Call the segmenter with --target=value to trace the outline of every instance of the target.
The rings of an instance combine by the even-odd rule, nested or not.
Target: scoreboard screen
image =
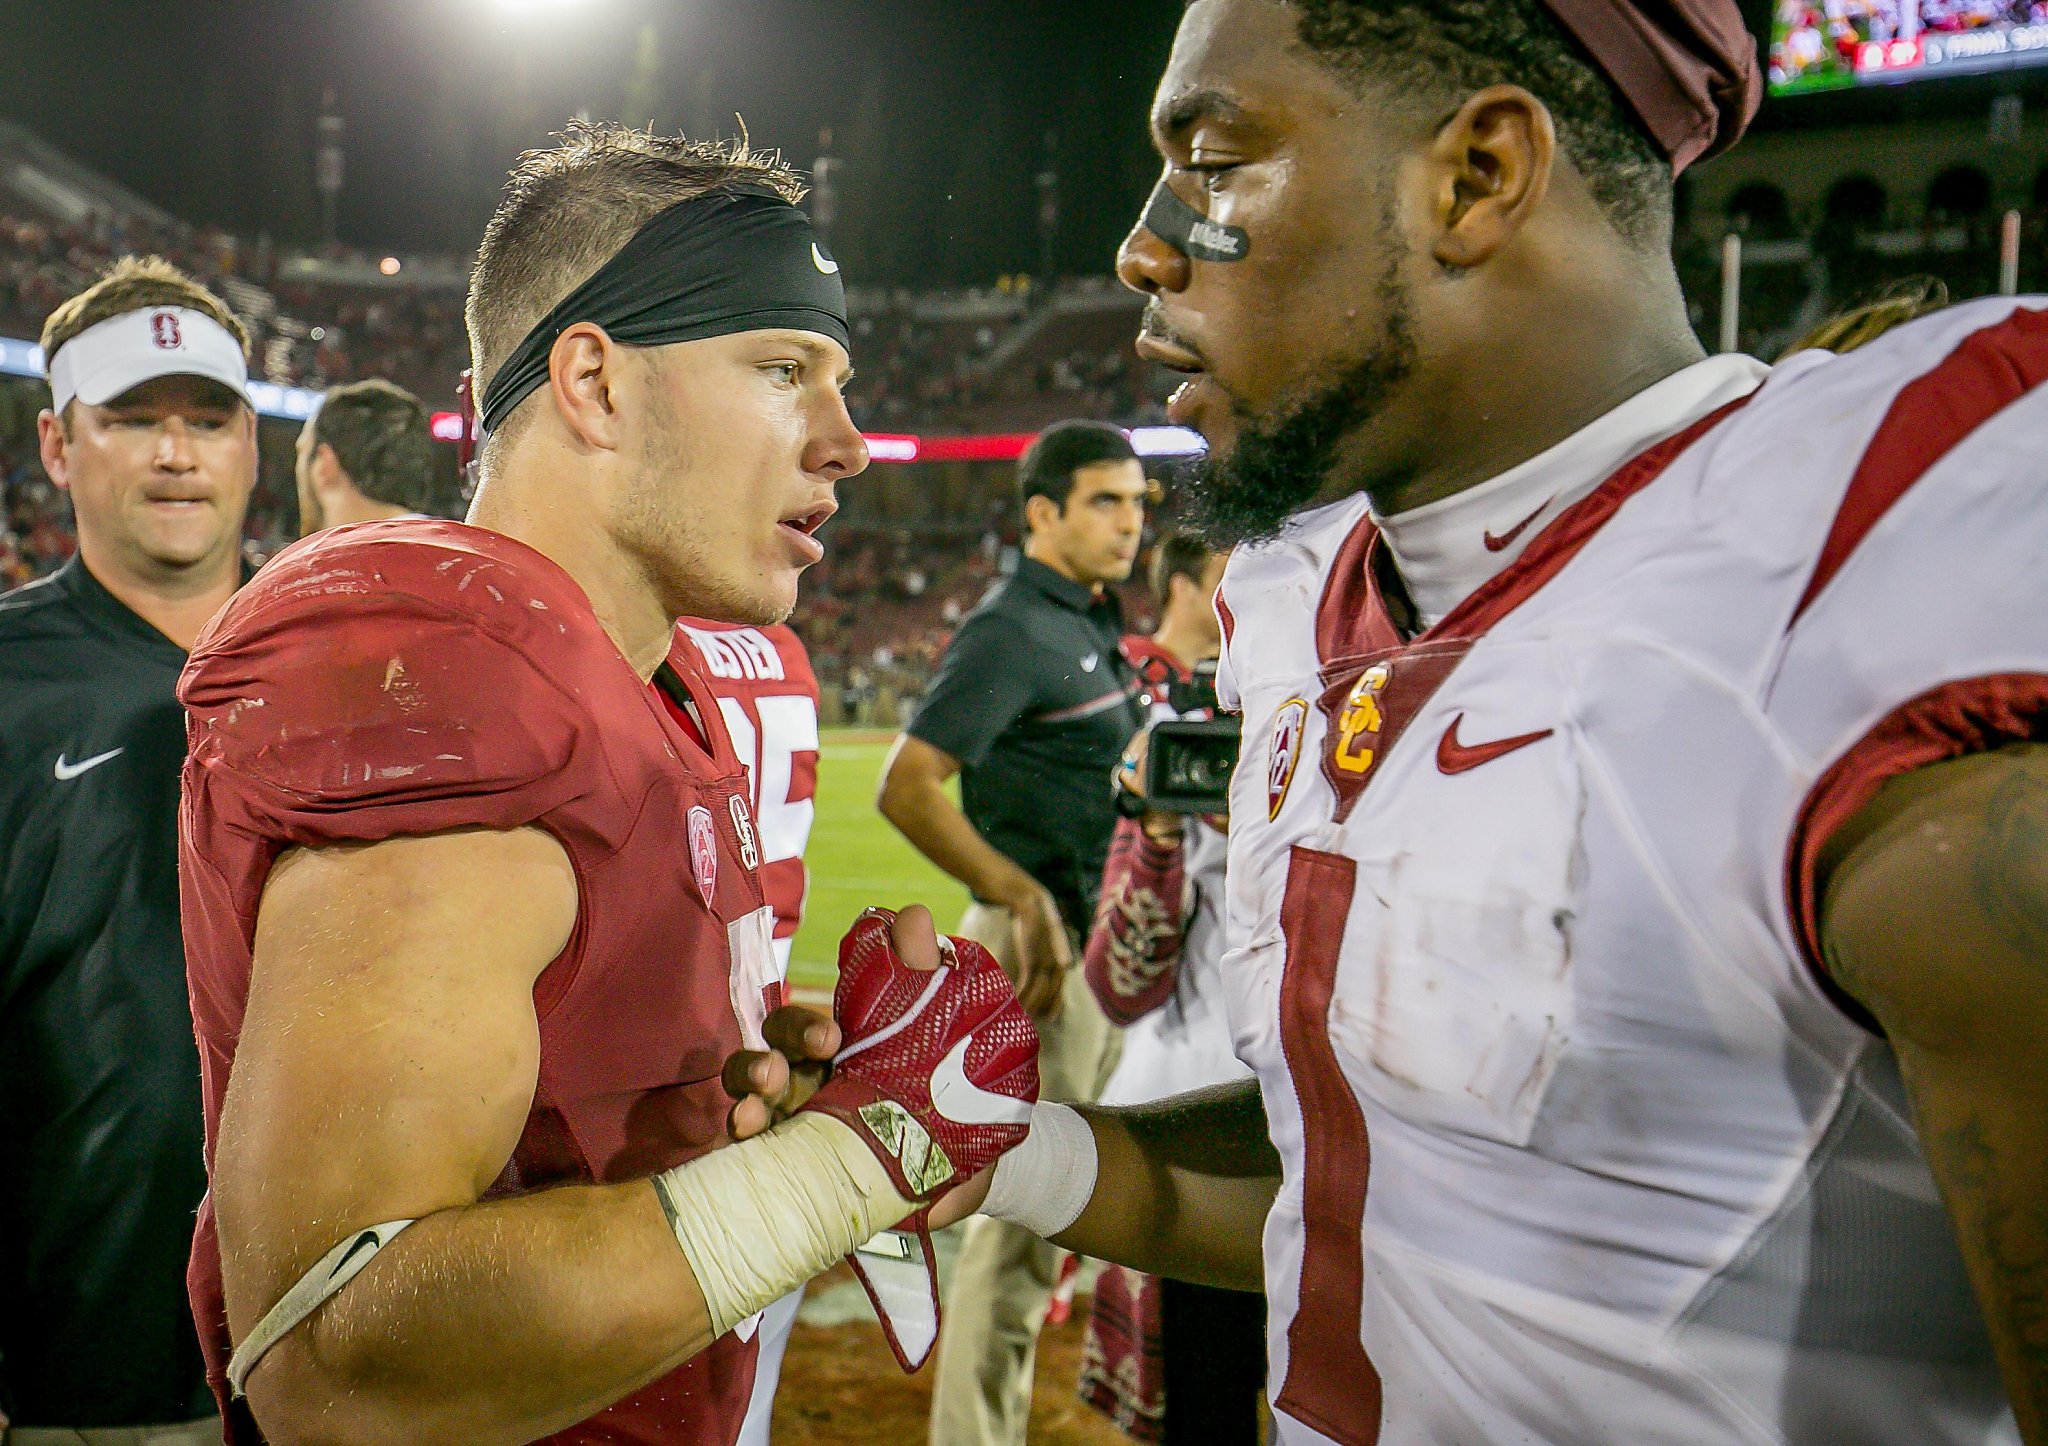
[[[1893,84],[2048,63],[2048,0],[1773,0],[1769,75],[1773,95],[1789,95],[1881,84]]]

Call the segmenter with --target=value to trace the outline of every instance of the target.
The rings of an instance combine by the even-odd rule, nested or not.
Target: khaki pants
[[[963,1224],[961,1248],[945,1298],[930,1425],[931,1446],[1023,1446],[1028,1426],[1036,1346],[1064,1252],[1017,1227],[976,1215]],[[1039,1021],[1041,1097],[1060,1102],[1093,1101],[1105,1086],[1120,1053],[1121,1035],[1102,1013],[1087,986],[1078,958],[1066,981],[1061,1016],[1054,1022]],[[968,909],[958,932],[987,946],[1014,980],[1016,972],[1009,911],[976,903]]]
[[[26,1427],[0,1432],[0,1441],[6,1446],[221,1446],[224,1436],[221,1418],[209,1417],[183,1424],[137,1427],[73,1429],[45,1427]]]

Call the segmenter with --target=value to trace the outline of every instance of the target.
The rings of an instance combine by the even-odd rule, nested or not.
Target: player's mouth
[[[808,510],[784,516],[778,523],[778,528],[790,544],[793,552],[807,565],[821,561],[824,555],[823,545],[814,537],[818,529],[837,512],[837,502],[827,501]]]
[[[1139,338],[1136,349],[1141,357],[1191,379],[1177,389],[1168,405],[1168,418],[1173,425],[1198,428],[1205,395],[1211,387],[1206,366],[1201,357],[1191,349],[1166,339],[1148,328]]]
[[[186,488],[160,488],[144,490],[143,501],[154,510],[174,515],[196,511],[213,503],[214,499],[211,492]]]

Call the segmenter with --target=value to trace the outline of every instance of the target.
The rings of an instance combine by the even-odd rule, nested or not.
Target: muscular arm
[[[1263,1290],[1262,1238],[1265,1222],[1279,1185],[1280,1160],[1271,1143],[1256,1080],[1244,1080],[1142,1106],[1080,1109],[1095,1134],[1099,1164],[1098,1184],[1086,1210],[1056,1242],[1078,1253],[1152,1274],[1243,1291]]]
[[[1036,1015],[1057,1006],[1060,984],[1071,961],[1071,946],[1057,907],[1049,892],[1014,861],[983,839],[947,794],[944,785],[960,771],[960,761],[931,744],[907,734],[899,737],[885,764],[877,801],[880,812],[924,855],[980,898],[1007,908],[1018,924],[1020,977],[1017,982],[1020,1000]]]
[[[479,1204],[511,1154],[531,1104],[540,1054],[532,984],[569,938],[578,896],[568,857],[544,832],[510,833],[470,832],[287,854],[273,871],[259,911],[249,1004],[221,1123],[213,1185],[231,1333],[238,1342],[304,1270],[351,1230],[394,1219],[417,1218],[359,1277],[268,1353],[248,1381],[251,1405],[270,1440],[282,1442],[529,1441],[580,1420],[709,1346],[713,1334],[703,1298],[649,1184],[577,1187]]]
[[[1094,1137],[1097,1156],[1096,1185],[1085,1209],[1054,1242],[1077,1253],[1156,1275],[1245,1291],[1263,1289],[1262,1236],[1279,1183],[1281,1162],[1271,1143],[1257,1083],[1249,1078],[1137,1107],[1078,1106]],[[932,1211],[933,1226],[945,1226],[982,1208],[991,1179],[985,1175],[948,1195]]]
[[[1950,1213],[2026,1441],[2048,1444],[2048,747],[2029,745],[1928,768],[1890,783],[1834,840],[1823,863],[1822,940],[1833,978],[1882,1023],[1899,1057],[1921,1137]]]

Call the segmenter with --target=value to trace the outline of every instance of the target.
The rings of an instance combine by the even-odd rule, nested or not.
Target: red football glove
[[[935,971],[914,970],[897,956],[891,944],[892,912],[869,909],[842,940],[835,1012],[845,1040],[827,1081],[801,1108],[827,1112],[847,1124],[874,1151],[904,1198],[927,1204],[983,1170],[1025,1138],[1039,1087],[1036,1032],[1004,972],[984,947],[964,939],[941,939],[941,966]],[[906,1372],[919,1368],[936,1342],[939,1302],[926,1210],[920,1209],[903,1226],[864,1245],[849,1260],[877,1308],[892,1348]]]

